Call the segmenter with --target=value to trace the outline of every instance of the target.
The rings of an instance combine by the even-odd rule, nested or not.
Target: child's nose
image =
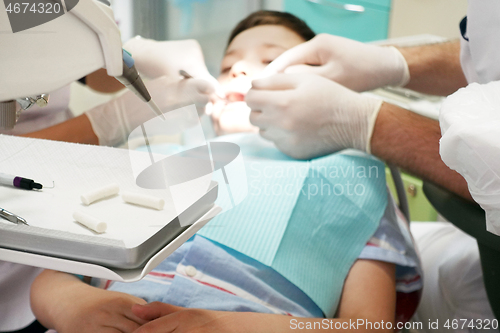
[[[231,70],[231,77],[236,78],[242,76],[249,76],[251,75],[249,66],[248,66],[242,62],[237,62],[239,63],[234,64]]]

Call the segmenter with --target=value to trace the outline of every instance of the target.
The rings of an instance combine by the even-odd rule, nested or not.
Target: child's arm
[[[372,260],[357,260],[351,269],[346,279],[343,292],[337,312],[337,317],[342,318],[351,318],[362,319],[374,322],[379,322],[384,321],[384,323],[390,322],[394,325],[396,310],[396,270],[395,265],[390,263]]]
[[[100,289],[87,285],[73,275],[54,271],[46,270],[39,275],[34,282],[31,289],[31,307],[36,317],[45,327],[54,329],[61,333],[99,333],[132,332],[146,322],[133,314],[131,309],[134,304],[145,304],[145,300],[129,295]]]
[[[358,260],[352,267],[346,280],[338,311],[338,319],[310,318],[299,318],[280,315],[215,311],[196,309],[187,309],[157,302],[142,306],[134,306],[133,311],[136,315],[151,322],[139,328],[135,333],[185,333],[189,332],[208,333],[212,332],[223,333],[267,333],[292,332],[302,330],[309,332],[341,331],[346,332],[392,332],[394,329],[380,329],[383,320],[384,328],[390,327],[394,328],[396,295],[395,284],[395,265],[378,261],[366,260]],[[372,323],[377,329],[361,324],[361,320]],[[353,327],[352,323],[360,324]]]

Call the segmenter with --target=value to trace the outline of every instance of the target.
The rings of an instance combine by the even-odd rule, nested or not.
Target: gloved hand
[[[409,82],[410,76],[408,66],[402,54],[395,47],[385,47],[367,44],[341,37],[327,34],[320,34],[311,40],[286,51],[264,69],[264,76],[282,72],[287,73],[308,73],[317,74],[339,83],[355,91],[366,91],[385,86],[404,86]]]
[[[215,132],[219,136],[229,134],[245,132],[258,132],[258,128],[250,124],[249,116],[251,111],[245,102],[237,102],[226,104],[224,101],[213,104],[213,112],[211,113],[211,117]]]
[[[155,113],[151,110],[147,104],[140,99],[136,95],[129,91],[119,97],[88,111],[85,113],[89,119],[95,134],[99,139],[99,145],[115,146],[125,142],[132,130],[154,117]],[[188,105],[195,104],[199,114],[203,113],[206,105],[209,101],[209,95],[213,93],[213,86],[204,80],[194,79],[182,80],[162,77],[146,83],[146,86],[155,102],[163,113]]]
[[[246,102],[252,110],[250,117],[251,123],[259,127],[262,136],[274,142],[281,151],[290,156],[299,159],[307,159],[332,153],[347,148],[352,148],[370,152],[370,141],[376,119],[382,102],[376,99],[361,95],[325,78],[310,74],[278,74],[268,78],[253,81],[253,87],[246,96]]]
[[[162,76],[169,76],[173,78],[179,77],[179,70],[184,70],[196,79],[204,79],[213,85],[216,91],[220,90],[220,86],[218,82],[209,72],[205,63],[201,47],[196,40],[166,41],[157,41],[140,37],[135,37],[124,44],[124,49],[131,53],[135,61],[135,65],[138,71],[147,78],[153,79]]]

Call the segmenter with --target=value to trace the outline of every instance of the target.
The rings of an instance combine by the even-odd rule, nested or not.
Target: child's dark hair
[[[244,31],[254,27],[265,25],[276,25],[283,26],[293,31],[303,38],[306,41],[312,39],[315,35],[311,28],[302,20],[295,16],[289,13],[276,11],[261,10],[251,14],[240,22],[238,24],[232,31],[227,44],[228,46],[236,36]]]

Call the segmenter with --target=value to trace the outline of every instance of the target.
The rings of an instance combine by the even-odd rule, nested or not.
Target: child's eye
[[[274,59],[270,60],[263,60],[262,63],[267,65],[271,63]]]
[[[232,67],[226,67],[221,70],[221,74],[225,74],[229,72],[231,68]]]

